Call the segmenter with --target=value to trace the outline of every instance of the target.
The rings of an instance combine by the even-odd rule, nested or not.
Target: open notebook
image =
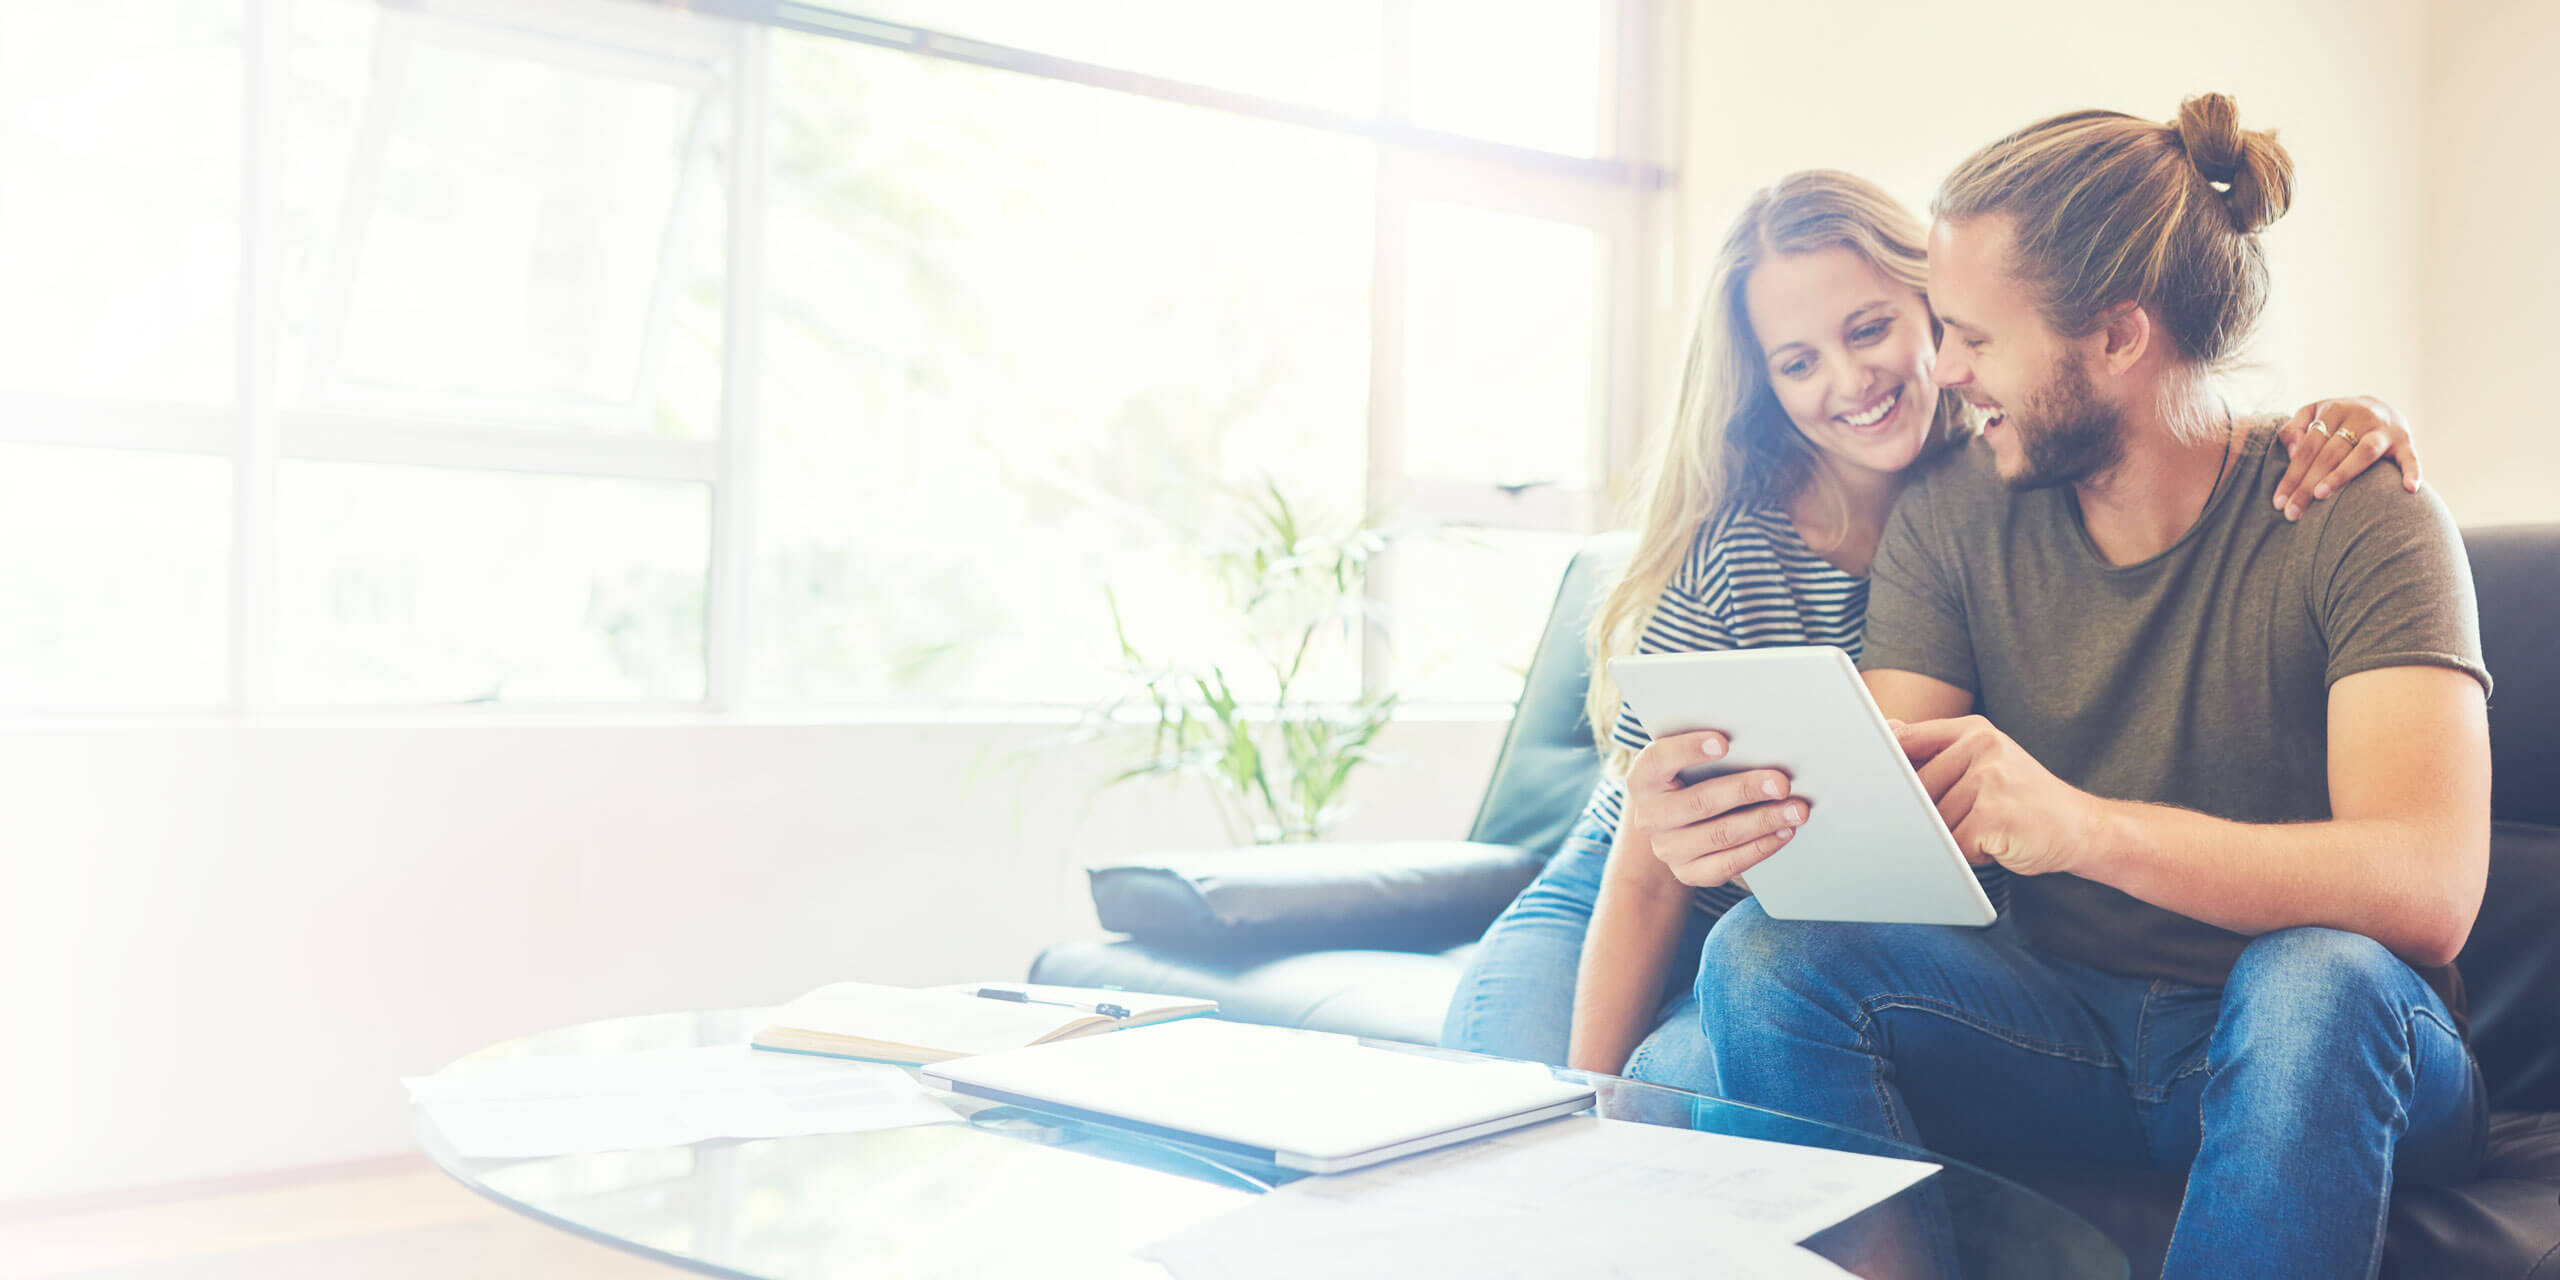
[[[1218,1012],[1216,1001],[1113,990],[1014,983],[966,984],[944,988],[910,989],[846,982],[820,987],[779,1008],[750,1039],[756,1048],[912,1064],[924,1064]],[[1005,993],[1021,999],[988,998],[979,992]]]

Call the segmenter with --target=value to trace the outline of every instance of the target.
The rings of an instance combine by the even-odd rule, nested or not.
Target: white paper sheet
[[[1909,1187],[1936,1170],[1936,1165],[1587,1117],[1573,1117],[1340,1176],[1301,1178],[1230,1213],[1139,1251],[1183,1280],[1225,1280],[1306,1274],[1384,1277],[1428,1272],[1508,1277],[1700,1275],[1799,1278],[1846,1274],[1795,1243]]]
[[[1834,1280],[1852,1274],[1807,1249],[1723,1219],[1670,1222],[1611,1212],[1581,1218],[1581,1202],[1559,1202],[1536,1217],[1478,1207],[1451,1206],[1436,1219],[1420,1220],[1368,1206],[1330,1204],[1322,1214],[1308,1211],[1309,1201],[1276,1201],[1268,1194],[1251,1207],[1138,1252],[1137,1257],[1160,1264],[1177,1280],[1275,1280],[1280,1277],[1324,1276],[1329,1280],[1401,1280],[1430,1275],[1468,1276],[1476,1280],[1582,1280],[1716,1277],[1720,1280]]]
[[[959,1118],[901,1069],[881,1064],[755,1051],[741,1045],[634,1052],[527,1057],[457,1065],[433,1076],[406,1079],[409,1094],[461,1155],[476,1158],[516,1158],[683,1145],[714,1138],[758,1138],[872,1130],[953,1121]]]

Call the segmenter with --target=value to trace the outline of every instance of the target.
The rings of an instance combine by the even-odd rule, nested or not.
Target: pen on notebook
[[[973,993],[979,997],[1017,1003],[1032,1003],[1070,1008],[1118,1019],[1130,1017],[1132,1011],[1121,1005],[1110,1003],[1087,1004],[1069,1001],[1059,1001],[1036,998],[1021,990],[986,987],[979,987]]]

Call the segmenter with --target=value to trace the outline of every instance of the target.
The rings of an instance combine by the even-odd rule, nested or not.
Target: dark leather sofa
[[[1465,841],[1317,845],[1141,858],[1091,869],[1101,923],[1125,936],[1055,945],[1034,962],[1031,980],[1216,997],[1230,1018],[1431,1043],[1470,945],[1559,845],[1596,777],[1597,761],[1581,706],[1589,670],[1579,641],[1585,617],[1628,544],[1619,534],[1594,540],[1567,570],[1483,801]],[[2396,1191],[2383,1270],[2386,1276],[2560,1279],[2560,889],[2560,524],[2465,531],[2479,598],[2485,656],[2498,685],[2490,708],[2495,826],[2487,899],[2459,963],[2469,989],[2473,1041],[2496,1111],[2486,1162],[2476,1180],[2457,1186],[2404,1185]],[[2183,1191],[2180,1175],[2089,1167],[2019,1166],[2000,1170],[2076,1209],[2120,1243],[2141,1275],[2156,1274]]]

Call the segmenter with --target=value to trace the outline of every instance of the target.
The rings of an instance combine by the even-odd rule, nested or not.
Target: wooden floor
[[[421,1160],[412,1157],[276,1177],[201,1184],[188,1188],[0,1208],[0,1280],[79,1276],[83,1280],[289,1280],[352,1277],[380,1280],[443,1280],[448,1277],[556,1277],[560,1280],[666,1280],[691,1273],[624,1254],[531,1221],[470,1192]]]

